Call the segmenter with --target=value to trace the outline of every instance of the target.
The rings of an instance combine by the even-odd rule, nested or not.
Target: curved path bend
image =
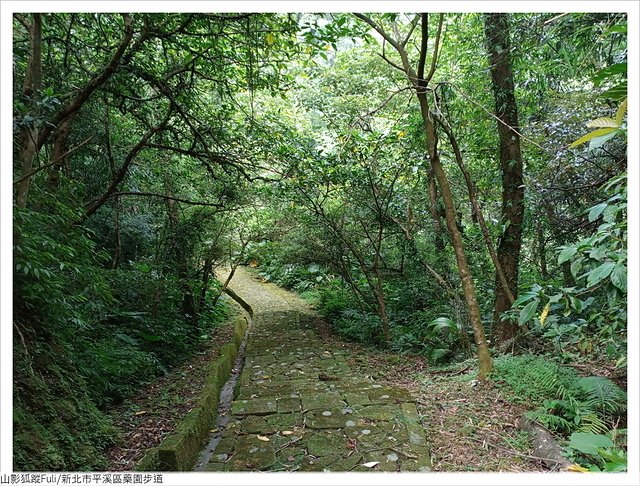
[[[229,286],[253,308],[254,316],[247,342],[245,362],[231,410],[232,415],[208,464],[204,467],[204,471],[429,471],[431,465],[424,429],[420,424],[414,400],[406,390],[381,385],[351,369],[344,359],[348,351],[331,349],[312,329],[315,315],[303,299],[272,284],[263,283],[249,270],[239,267]]]

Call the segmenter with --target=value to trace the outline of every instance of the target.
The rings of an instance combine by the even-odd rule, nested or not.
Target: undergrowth
[[[624,425],[627,397],[624,390],[607,378],[600,376],[580,377],[573,369],[558,364],[551,359],[540,356],[529,355],[503,356],[495,359],[493,379],[496,384],[506,389],[513,402],[540,404],[526,413],[527,417],[568,439],[565,452],[575,460],[583,464],[592,470],[623,470],[626,466],[626,456],[624,450]]]

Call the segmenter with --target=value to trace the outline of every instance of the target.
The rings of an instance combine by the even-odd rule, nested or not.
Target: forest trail
[[[248,270],[239,267],[229,286],[253,308],[254,315],[247,342],[245,362],[231,410],[232,416],[208,464],[203,469],[207,471],[429,471],[431,465],[425,433],[420,423],[414,399],[406,390],[384,386],[353,371],[344,360],[346,351],[332,349],[314,332],[312,323],[317,317],[307,303],[295,295],[274,285],[262,282]]]

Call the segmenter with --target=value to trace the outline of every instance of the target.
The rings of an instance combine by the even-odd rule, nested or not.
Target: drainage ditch
[[[213,455],[216,448],[222,437],[224,431],[231,418],[231,407],[234,397],[235,390],[244,365],[246,349],[248,337],[253,321],[252,316],[253,312],[249,306],[248,324],[229,378],[221,390],[220,394],[216,424],[205,448],[204,448],[196,462],[195,471],[203,471]]]

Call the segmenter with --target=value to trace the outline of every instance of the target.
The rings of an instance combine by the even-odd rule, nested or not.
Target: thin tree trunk
[[[437,134],[435,125],[430,111],[425,89],[426,83],[424,76],[424,58],[426,54],[428,31],[428,14],[422,14],[422,40],[420,69],[416,76],[411,67],[405,52],[401,54],[405,70],[410,79],[416,80],[417,95],[424,124],[428,152],[431,165],[439,185],[445,211],[445,218],[451,238],[469,316],[474,333],[478,356],[479,366],[479,380],[486,380],[492,369],[492,362],[485,335],[473,280],[468,264],[461,236],[456,223],[456,215],[455,206],[448,179],[440,160],[437,148]]]
[[[517,334],[518,328],[517,324],[501,318],[501,314],[511,307],[513,297],[517,297],[520,254],[521,250],[524,207],[523,163],[521,154],[517,106],[514,90],[514,81],[510,55],[508,15],[503,13],[485,14],[485,29],[489,58],[491,76],[496,108],[496,115],[499,120],[497,126],[500,143],[500,165],[502,173],[502,223],[505,227],[504,232],[499,241],[498,250],[498,259],[511,292],[510,297],[500,281],[500,275],[496,275],[496,295],[494,304],[493,335],[498,343],[511,339]]]
[[[213,267],[213,259],[209,255],[205,260],[203,267],[202,274],[202,286],[198,300],[196,304],[195,312],[193,318],[193,326],[197,325],[197,317],[198,313],[202,311],[205,301],[209,282]]]
[[[539,219],[536,226],[536,234],[538,242],[538,254],[540,267],[541,277],[545,280],[549,279],[548,267],[546,257],[546,243],[544,235],[544,229],[541,221]]]
[[[445,240],[444,240],[438,201],[437,181],[436,180],[433,169],[428,171],[428,189],[430,205],[429,204],[429,209],[434,225],[434,244],[437,252],[443,251],[445,246]]]
[[[120,262],[122,250],[121,243],[120,221],[121,203],[120,198],[116,198],[114,202],[115,209],[114,210],[114,254],[111,268],[116,269]]]
[[[445,208],[446,221],[451,237],[465,299],[476,342],[479,364],[479,380],[485,380],[492,369],[492,361],[490,356],[482,322],[474,284],[465,253],[461,236],[456,224],[454,202],[446,175],[439,159],[434,140],[431,144],[431,163],[440,187]],[[435,132],[432,121],[426,130],[430,137],[435,137]],[[420,104],[426,106],[426,96],[425,101]]]
[[[115,197],[114,206],[114,255],[112,263],[112,269],[116,269],[119,264],[121,256],[120,214],[121,212],[121,201],[120,197]],[[106,102],[106,96],[105,99],[105,104],[106,108],[105,119],[105,140],[106,148],[112,179],[116,177],[116,169],[112,149],[110,137],[110,123],[109,108]]]
[[[454,153],[457,164],[463,174],[466,184],[473,212],[473,219],[479,226],[490,256],[494,264],[496,271],[497,280],[508,300],[510,306],[515,300],[505,274],[502,268],[501,262],[494,245],[482,211],[477,198],[476,189],[469,172],[464,162],[460,148],[452,131],[446,120],[441,117],[437,117],[438,122],[447,135]]]
[[[187,321],[193,324],[195,328],[197,325],[197,314],[195,308],[195,304],[193,291],[189,283],[189,271],[187,258],[183,247],[183,243],[178,236],[180,231],[179,224],[179,218],[177,202],[172,199],[167,199],[166,202],[168,213],[169,221],[172,233],[172,248],[174,256],[176,268],[176,272],[182,294],[182,313]],[[173,193],[169,180],[165,179],[165,190],[170,197]]]
[[[389,322],[384,294],[383,281],[380,269],[380,248],[382,233],[382,224],[380,228],[378,245],[376,247],[376,253],[373,267],[373,271],[375,278],[375,285],[372,290],[373,290],[378,306],[379,315],[383,326],[383,336],[385,344],[389,345],[391,341]]]
[[[440,189],[445,211],[445,219],[451,238],[466,303],[476,342],[479,367],[478,379],[483,381],[487,379],[492,369],[492,362],[487,343],[482,322],[474,284],[465,253],[460,232],[456,224],[456,211],[448,179],[440,161],[437,146],[437,133],[433,118],[430,112],[427,96],[427,85],[434,73],[437,60],[441,27],[443,22],[443,18],[441,14],[430,71],[425,78],[425,63],[428,46],[428,14],[424,13],[421,16],[421,28],[422,34],[420,50],[420,56],[417,74],[412,67],[405,46],[408,40],[401,41],[390,36],[377,24],[368,17],[362,14],[353,14],[373,27],[387,41],[393,46],[400,56],[402,63],[402,68],[411,85],[415,88],[424,125],[428,155],[431,166]]]
[[[59,188],[60,174],[65,172],[68,176],[69,162],[69,153],[67,149],[67,143],[71,128],[72,121],[74,116],[68,117],[68,119],[61,123],[54,138],[53,147],[50,160],[51,165],[48,170],[47,184],[50,190],[54,191]]]
[[[227,291],[230,282],[234,275],[238,266],[237,262],[236,264],[235,264],[231,266],[231,270],[225,281],[222,286],[220,291],[214,298],[211,304],[215,307],[222,293],[228,292]]]
[[[23,93],[26,100],[30,100],[32,108],[36,110],[36,101],[42,86],[42,15],[34,12],[29,30],[30,38],[30,55],[23,86]],[[16,190],[16,205],[21,208],[26,208],[27,198],[30,186],[30,178],[24,176],[33,172],[33,160],[37,151],[37,143],[39,132],[36,122],[32,122],[23,124],[20,130],[21,147],[18,152],[18,157],[21,167],[21,174],[24,178],[18,184]]]

